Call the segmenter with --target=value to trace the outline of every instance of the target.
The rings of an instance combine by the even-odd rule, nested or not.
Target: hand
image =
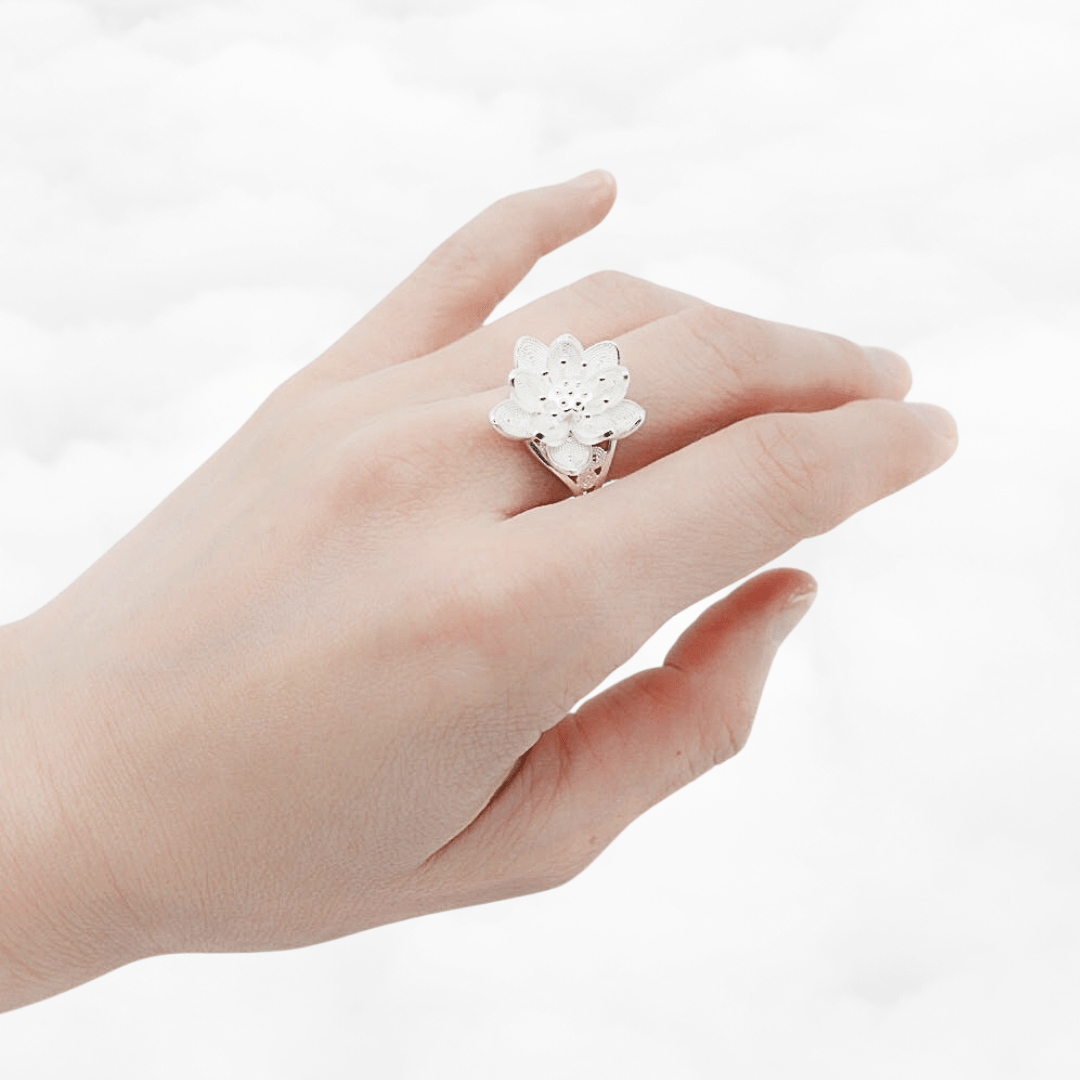
[[[274,949],[313,943],[409,916],[549,888],[577,874],[637,815],[742,746],[775,648],[808,605],[814,582],[795,570],[757,576],[706,612],[675,646],[663,667],[638,674],[566,712],[673,614],[942,464],[956,445],[951,419],[939,409],[902,403],[910,378],[900,358],[823,334],[760,321],[618,273],[598,273],[486,326],[483,321],[539,257],[598,224],[615,198],[610,176],[592,173],[579,182],[522,193],[498,202],[459,231],[337,344],[276,391],[236,435],[143,522],[51,604],[3,632],[0,827],[9,855],[0,869],[7,1007],[42,997],[141,956],[170,951]],[[565,331],[586,343],[617,339],[648,422],[618,447],[611,485],[576,500],[518,444],[491,431],[486,414],[503,397],[515,339],[526,332],[548,341]]]

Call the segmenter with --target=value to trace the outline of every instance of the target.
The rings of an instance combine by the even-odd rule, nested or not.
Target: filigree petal
[[[576,476],[587,467],[591,460],[592,454],[591,447],[583,444],[571,437],[557,447],[548,447],[548,455],[551,462],[555,467],[572,476]]]
[[[551,388],[550,380],[539,374],[525,369],[515,369],[510,373],[511,399],[530,413],[538,413],[544,411],[545,401]]]
[[[512,400],[506,399],[493,407],[489,415],[490,421],[495,428],[502,434],[510,438],[519,439],[525,439],[532,438],[535,433],[535,417]]]
[[[615,342],[606,340],[597,343],[584,350],[584,358],[586,365],[586,374],[590,376],[620,364],[620,356],[619,349]]]
[[[575,419],[572,428],[574,438],[586,444],[594,445],[609,439],[617,439],[625,437],[641,426],[645,418],[645,410],[633,401],[623,400],[604,412],[593,416]]]
[[[629,385],[629,371],[624,367],[618,365],[607,369],[592,378],[586,385],[591,394],[590,411],[597,414],[608,409],[624,399]]]
[[[561,378],[570,376],[581,377],[587,367],[583,349],[577,338],[570,334],[564,334],[554,340],[548,350],[548,362],[553,378]]]
[[[548,346],[538,339],[527,335],[519,338],[516,343],[514,350],[514,363],[516,368],[541,373],[547,370],[548,358]]]
[[[555,415],[547,414],[536,414],[531,417],[532,429],[532,436],[537,438],[546,445],[551,446],[560,444],[569,438],[571,430],[570,421],[566,414]]]

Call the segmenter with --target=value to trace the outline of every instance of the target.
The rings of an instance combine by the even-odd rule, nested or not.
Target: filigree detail
[[[509,375],[510,397],[492,408],[489,418],[494,428],[509,439],[526,440],[536,456],[577,494],[600,487],[606,476],[616,441],[636,431],[645,420],[645,409],[625,397],[630,373],[621,363],[617,344],[606,340],[584,349],[574,335],[564,334],[547,346],[534,337],[521,336],[514,347],[515,366]]]

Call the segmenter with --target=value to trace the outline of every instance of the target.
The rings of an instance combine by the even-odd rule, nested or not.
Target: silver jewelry
[[[637,430],[645,420],[645,409],[625,397],[630,375],[620,363],[619,349],[613,341],[602,341],[585,349],[574,335],[562,334],[548,346],[530,335],[519,338],[514,347],[514,367],[509,376],[510,397],[495,406],[488,417],[497,432],[511,439],[526,441],[529,450],[577,496],[598,489],[607,478],[617,441]]]

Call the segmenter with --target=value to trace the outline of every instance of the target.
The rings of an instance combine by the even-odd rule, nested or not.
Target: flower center
[[[550,398],[552,409],[564,412],[584,412],[592,396],[590,392],[581,381],[571,378],[565,378],[552,383]]]

